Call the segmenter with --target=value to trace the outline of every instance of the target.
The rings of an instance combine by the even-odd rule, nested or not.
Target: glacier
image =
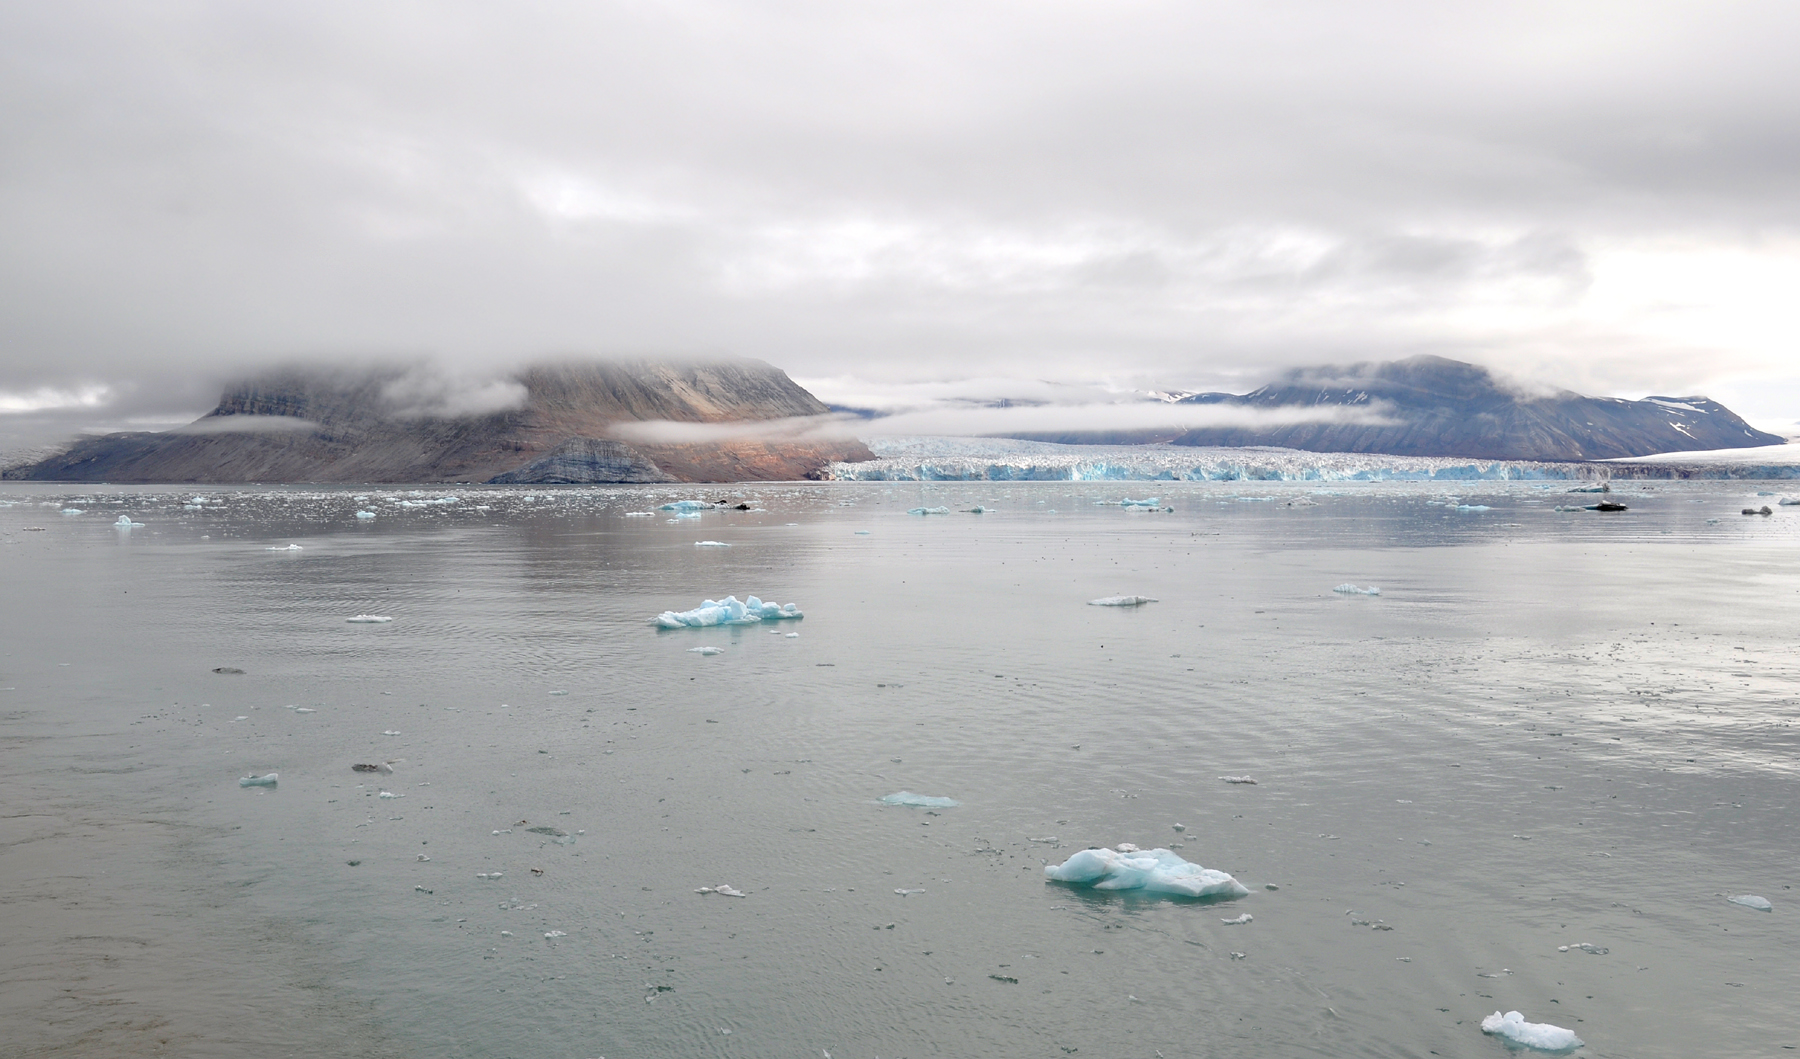
[[[1584,1042],[1571,1030],[1545,1023],[1527,1023],[1521,1013],[1515,1010],[1503,1014],[1497,1011],[1482,1020],[1480,1027],[1482,1032],[1501,1037],[1514,1043],[1539,1050],[1555,1052],[1568,1051],[1582,1046]]]
[[[879,436],[862,439],[876,457],[873,461],[830,464],[830,476],[836,480],[869,481],[1496,481],[1529,480],[1588,482],[1627,479],[1800,479],[1800,445],[1651,456],[1617,461],[1561,462],[1455,457],[1408,457],[1380,454],[1315,452],[1271,447],[1212,448],[1165,445],[1072,445],[1011,439],[920,436]]]
[[[1061,865],[1047,865],[1044,870],[1049,880],[1090,885],[1095,890],[1137,890],[1181,896],[1237,898],[1247,896],[1250,891],[1227,873],[1187,861],[1167,849],[1140,850],[1127,845],[1118,850],[1103,847],[1083,850],[1070,857]]]
[[[699,607],[684,612],[664,611],[654,619],[655,624],[666,629],[713,627],[723,625],[751,624],[767,620],[802,619],[804,615],[795,604],[764,603],[756,595],[748,595],[742,603],[734,596],[728,596],[722,601],[704,600]]]

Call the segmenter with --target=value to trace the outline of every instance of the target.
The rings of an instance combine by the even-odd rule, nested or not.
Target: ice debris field
[[[1099,890],[1136,890],[1197,898],[1237,898],[1247,896],[1250,891],[1228,873],[1189,862],[1166,848],[1142,850],[1124,842],[1118,850],[1103,847],[1079,851],[1060,865],[1047,865],[1044,870],[1047,877],[1053,881],[1087,885]]]
[[[754,595],[749,595],[741,602],[734,596],[728,596],[722,601],[704,600],[699,607],[684,612],[664,611],[654,619],[655,624],[664,629],[697,628],[750,624],[766,621],[783,620],[797,620],[805,617],[796,604],[765,603]]]

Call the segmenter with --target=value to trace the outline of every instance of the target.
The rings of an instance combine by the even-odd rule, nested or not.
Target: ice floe
[[[1484,1032],[1530,1048],[1553,1052],[1568,1051],[1583,1045],[1583,1041],[1571,1030],[1545,1023],[1527,1023],[1521,1013],[1515,1010],[1503,1014],[1497,1011],[1482,1020],[1480,1028]]]
[[[377,516],[375,512],[364,510],[358,510],[355,514],[355,518],[362,520],[367,520],[376,518]]]
[[[135,522],[127,515],[121,515],[118,520],[113,523],[114,527],[127,530],[137,528],[143,528],[145,524],[140,522]]]
[[[915,794],[908,791],[901,791],[879,799],[882,804],[893,806],[908,806],[934,808],[946,808],[960,805],[959,801],[946,797],[930,796]]]
[[[1044,870],[1049,880],[1087,885],[1100,890],[1138,890],[1182,896],[1235,898],[1249,895],[1248,889],[1227,873],[1189,862],[1167,849],[1140,850],[1122,843],[1120,849],[1101,848],[1087,849],[1074,854],[1061,865],[1047,865]]]
[[[290,551],[298,551],[303,550],[303,546],[296,544],[292,544],[285,546],[271,546],[265,550],[281,552]]]
[[[277,787],[279,775],[276,771],[260,776],[253,775],[242,777],[238,780],[239,788],[260,787]]]
[[[1332,588],[1333,593],[1346,594],[1357,594],[1373,596],[1381,596],[1381,588],[1372,585],[1364,588],[1351,583],[1344,583]]]
[[[704,547],[727,548],[732,546],[729,543],[711,540],[695,541],[695,547]]]
[[[1253,778],[1247,775],[1239,776],[1223,776],[1217,777],[1223,782],[1230,784],[1257,785],[1257,781]]]
[[[1759,911],[1772,912],[1772,905],[1769,900],[1761,896],[1744,894],[1728,897],[1729,902]]]
[[[1152,602],[1158,602],[1156,598],[1137,595],[1125,595],[1098,598],[1088,601],[1088,605],[1097,606],[1120,607],[1133,607]]]
[[[720,884],[709,887],[702,887],[695,890],[696,893],[705,894],[709,893],[742,898],[748,896],[743,892],[738,890],[729,884]]]
[[[389,623],[394,619],[390,616],[386,616],[369,614],[360,614],[345,619],[347,623],[365,623],[370,624]]]
[[[693,628],[748,624],[769,620],[799,619],[805,617],[795,604],[765,603],[752,594],[741,602],[734,596],[728,596],[723,601],[705,600],[695,609],[683,612],[665,611],[653,619],[659,627],[668,629]]]
[[[723,653],[723,649],[716,646],[701,646],[687,649],[692,653],[708,656],[718,655]]]
[[[946,506],[940,506],[938,507],[920,507],[909,509],[908,514],[924,516],[931,515],[949,515],[950,509]]]
[[[659,506],[658,510],[682,513],[688,513],[711,509],[714,505],[707,501],[695,500],[682,500]]]

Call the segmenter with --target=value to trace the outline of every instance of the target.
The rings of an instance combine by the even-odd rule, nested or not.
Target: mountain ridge
[[[275,369],[225,387],[214,410],[175,431],[118,433],[79,441],[66,452],[5,472],[6,479],[135,483],[321,482],[585,482],[793,480],[826,475],[830,462],[871,458],[865,446],[852,439],[736,436],[714,441],[628,442],[612,436],[621,425],[660,421],[688,424],[752,424],[827,415],[828,408],[781,371],[759,360],[734,359],[689,363],[643,360],[535,364],[488,388],[491,410],[464,411],[399,367],[340,370]]]

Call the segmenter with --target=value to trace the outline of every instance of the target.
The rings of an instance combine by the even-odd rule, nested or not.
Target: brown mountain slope
[[[820,476],[830,461],[871,458],[858,441],[743,437],[695,444],[631,444],[612,437],[617,425],[659,421],[692,424],[743,424],[824,415],[829,409],[779,370],[758,360],[681,364],[648,361],[572,363],[529,367],[514,377],[524,396],[514,409],[478,414],[420,411],[406,374],[396,370],[349,372],[282,370],[228,387],[215,410],[181,431],[111,434],[81,442],[65,453],[6,473],[10,479],[127,482],[479,482],[500,479],[524,482],[717,481],[786,480]]]

